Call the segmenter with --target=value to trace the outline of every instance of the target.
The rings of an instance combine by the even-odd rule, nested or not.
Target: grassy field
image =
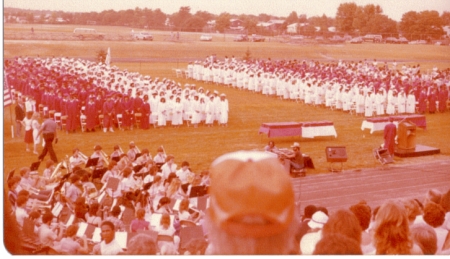
[[[190,39],[177,42],[166,41],[169,32],[160,32],[153,42],[134,42],[125,40],[89,41],[16,40],[11,34],[28,34],[30,27],[5,25],[4,58],[12,58],[16,56],[39,56],[43,57],[62,56],[94,59],[97,51],[111,47],[113,65],[153,77],[170,78],[182,84],[191,83],[227,94],[230,110],[228,127],[198,128],[186,127],[143,130],[121,131],[106,134],[102,132],[67,134],[60,132],[60,141],[56,146],[56,151],[60,160],[69,155],[74,147],[79,147],[84,154],[89,155],[93,152],[93,145],[101,144],[107,153],[111,153],[114,145],[118,144],[127,151],[129,141],[134,140],[140,149],[148,148],[153,155],[159,145],[163,145],[168,153],[175,155],[175,159],[178,164],[185,160],[190,162],[192,169],[196,172],[206,169],[217,156],[230,151],[261,149],[265,146],[268,140],[267,136],[257,134],[261,123],[268,122],[329,120],[334,122],[338,137],[322,137],[314,139],[306,139],[289,137],[274,139],[278,147],[288,148],[294,141],[300,142],[303,152],[310,155],[317,169],[308,170],[308,174],[327,173],[329,165],[326,161],[325,146],[346,146],[348,160],[344,165],[344,170],[356,170],[361,168],[381,166],[372,156],[372,149],[379,146],[383,141],[382,131],[371,134],[367,131],[361,131],[361,124],[364,118],[337,111],[277,99],[221,86],[211,85],[182,78],[176,78],[174,68],[185,68],[188,60],[202,59],[211,54],[216,54],[220,59],[227,55],[234,55],[240,59],[249,48],[253,57],[279,59],[311,59],[328,62],[340,59],[351,60],[373,59],[382,60],[395,60],[409,64],[420,64],[423,72],[435,65],[442,69],[450,67],[450,47],[429,45],[391,45],[387,44],[335,45],[311,45],[289,44],[274,41],[261,43],[243,43],[219,40],[221,36],[214,36],[213,42],[198,42],[199,34],[189,34]],[[417,143],[440,148],[442,154],[428,157],[410,158],[395,158],[397,165],[412,163],[424,163],[428,160],[450,158],[450,112],[442,114],[427,114],[427,130],[417,129]],[[4,172],[27,165],[36,160],[36,156],[31,153],[26,153],[23,139],[11,138],[11,108],[4,109]],[[76,26],[41,26],[35,25],[35,33],[63,33],[70,34]],[[124,33],[131,28],[96,27],[99,32]]]

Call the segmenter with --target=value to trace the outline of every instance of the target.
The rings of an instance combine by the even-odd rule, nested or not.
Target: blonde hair
[[[402,203],[395,201],[388,201],[381,206],[376,215],[374,233],[374,245],[376,249],[376,254],[381,254],[400,255],[411,254],[411,250],[413,246],[412,240],[410,238],[409,223],[406,210]]]

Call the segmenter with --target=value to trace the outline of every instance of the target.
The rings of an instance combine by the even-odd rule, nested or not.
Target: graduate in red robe
[[[144,97],[143,104],[141,109],[142,111],[141,124],[141,128],[144,129],[149,129],[150,124],[149,121],[150,116],[151,112],[150,105],[148,101],[148,95],[144,95]]]
[[[445,85],[441,85],[441,88],[439,92],[439,98],[438,96],[439,102],[439,112],[445,112],[447,108],[447,103],[449,95],[449,92]]]
[[[385,126],[384,131],[384,148],[386,148],[388,150],[389,154],[394,155],[395,145],[395,138],[397,133],[397,129],[394,123],[392,118],[389,118],[389,123]]]
[[[89,132],[95,132],[95,127],[97,124],[97,116],[98,118],[96,104],[94,95],[92,95],[89,97],[89,101],[88,101],[85,106],[86,124],[86,131]]]
[[[114,132],[113,127],[113,119],[115,115],[114,105],[114,101],[112,99],[112,94],[111,94],[107,96],[106,100],[103,105],[103,116],[104,114],[103,123],[103,129],[106,133],[109,128],[109,131]]]
[[[132,100],[130,100],[129,96],[126,94],[125,94],[122,101],[122,127],[125,129],[130,129],[132,125],[132,116],[134,116],[134,109]]]

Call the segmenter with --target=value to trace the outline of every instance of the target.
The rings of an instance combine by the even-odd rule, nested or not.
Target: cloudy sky
[[[228,12],[234,14],[256,14],[265,13],[270,15],[286,17],[294,10],[299,14],[305,14],[309,17],[314,16],[320,16],[324,14],[330,17],[335,17],[338,6],[342,3],[350,2],[354,2],[358,5],[377,4],[381,6],[384,12],[389,18],[400,21],[403,14],[409,11],[437,10],[441,15],[443,11],[450,11],[450,0],[4,0],[4,7],[14,7],[26,9],[41,10],[84,12],[99,12],[112,9],[116,11],[120,10],[133,9],[137,7],[142,8],[155,9],[160,8],[164,13],[169,14],[175,13],[183,6],[191,6],[191,14],[200,11],[207,11],[214,14],[219,14],[223,12]]]

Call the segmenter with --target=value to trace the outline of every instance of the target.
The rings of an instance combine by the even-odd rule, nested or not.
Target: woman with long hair
[[[32,117],[32,121],[31,123],[33,139],[34,146],[33,153],[37,155],[38,155],[37,148],[37,147],[41,140],[39,132],[40,126],[38,119],[39,117],[39,113],[35,112]]]
[[[25,134],[24,141],[26,144],[26,152],[30,152],[30,148],[29,145],[34,143],[33,138],[32,118],[33,113],[34,112],[27,112],[25,117],[22,122],[23,125],[25,130]]]
[[[406,210],[402,203],[393,201],[388,201],[380,207],[376,215],[373,240],[377,255],[399,255],[422,254],[421,248],[414,244],[410,235],[409,222]]]

